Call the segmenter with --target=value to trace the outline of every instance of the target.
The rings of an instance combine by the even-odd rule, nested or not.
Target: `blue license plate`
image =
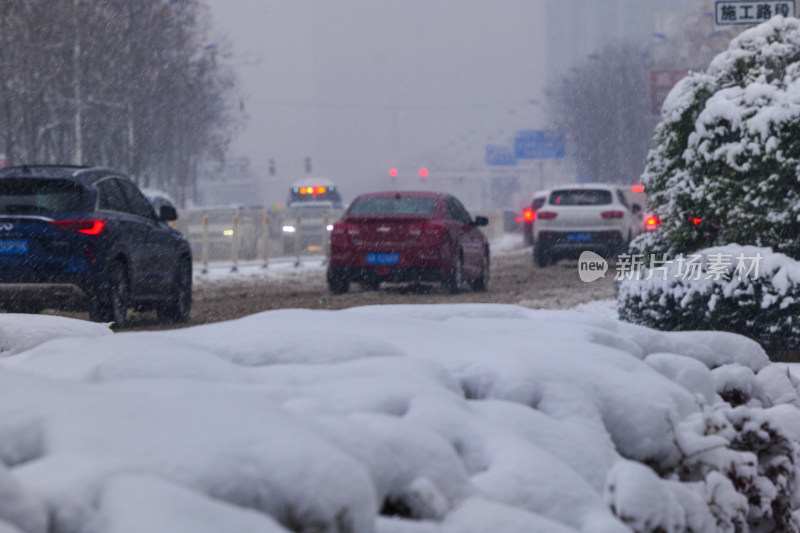
[[[2,239],[0,242],[0,254],[7,255],[23,255],[28,253],[28,241],[25,239]]]
[[[371,265],[374,264],[386,265],[387,264],[397,264],[399,260],[399,256],[398,253],[383,253],[371,252],[367,254],[366,259],[366,263]]]
[[[589,233],[568,233],[567,236],[567,242],[590,242],[592,239],[592,235]]]

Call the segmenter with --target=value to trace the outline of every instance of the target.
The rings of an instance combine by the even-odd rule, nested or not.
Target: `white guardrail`
[[[186,237],[191,246],[194,262],[202,265],[203,271],[207,271],[209,263],[230,263],[233,271],[237,270],[240,261],[261,261],[263,269],[268,267],[270,257],[287,256],[283,253],[285,237],[281,226],[286,222],[279,214],[271,215],[263,208],[244,208],[211,207],[184,209],[179,211],[179,218],[173,225]],[[324,219],[319,230],[327,237],[322,240],[322,249],[303,247],[303,226],[301,217],[296,217],[295,224],[296,231],[289,238],[294,238],[293,255],[296,267],[300,265],[303,256],[318,256],[322,254],[327,260],[330,250],[330,242],[327,226],[336,220]],[[503,235],[503,212],[480,212],[490,219],[489,227],[480,228],[490,240]]]

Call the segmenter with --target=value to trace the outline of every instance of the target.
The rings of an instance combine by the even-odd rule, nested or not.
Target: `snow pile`
[[[95,337],[113,334],[108,325],[101,324],[79,320],[43,315],[26,315],[6,314],[0,321],[0,357],[14,354],[30,349],[51,339],[70,337]]]
[[[770,349],[800,348],[800,262],[766,248],[732,245],[704,249],[690,255],[677,258],[655,268],[646,268],[634,275],[626,275],[620,284],[618,299],[620,314],[627,321],[669,331],[703,329],[737,332],[754,339]]]
[[[285,310],[263,313],[234,321],[165,332],[86,335],[65,333],[74,322],[58,319],[14,332],[19,316],[0,314],[0,330],[28,349],[0,359],[0,532],[119,533],[150,531],[267,531],[416,533],[697,531],[797,530],[800,403],[797,379],[771,363],[757,344],[741,336],[718,332],[665,333],[580,312],[538,311],[504,305],[370,306],[342,311]]]

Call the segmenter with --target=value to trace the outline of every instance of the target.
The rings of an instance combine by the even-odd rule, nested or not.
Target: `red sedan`
[[[489,243],[478,227],[488,225],[488,218],[479,216],[473,220],[460,201],[451,195],[431,192],[402,191],[362,194],[352,202],[342,218],[334,224],[331,234],[331,251],[326,280],[332,293],[339,294],[347,292],[350,282],[359,282],[367,289],[376,290],[382,281],[400,282],[440,281],[449,292],[456,293],[467,287],[480,291],[487,291],[489,278]]]

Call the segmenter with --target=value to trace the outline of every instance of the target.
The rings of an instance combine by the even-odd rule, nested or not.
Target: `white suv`
[[[589,250],[608,256],[612,256],[627,248],[628,243],[639,231],[639,224],[622,189],[614,185],[600,184],[580,184],[558,187],[551,190],[546,203],[538,210],[534,230],[534,260],[537,265],[545,267],[563,257],[577,257],[582,251]]]

